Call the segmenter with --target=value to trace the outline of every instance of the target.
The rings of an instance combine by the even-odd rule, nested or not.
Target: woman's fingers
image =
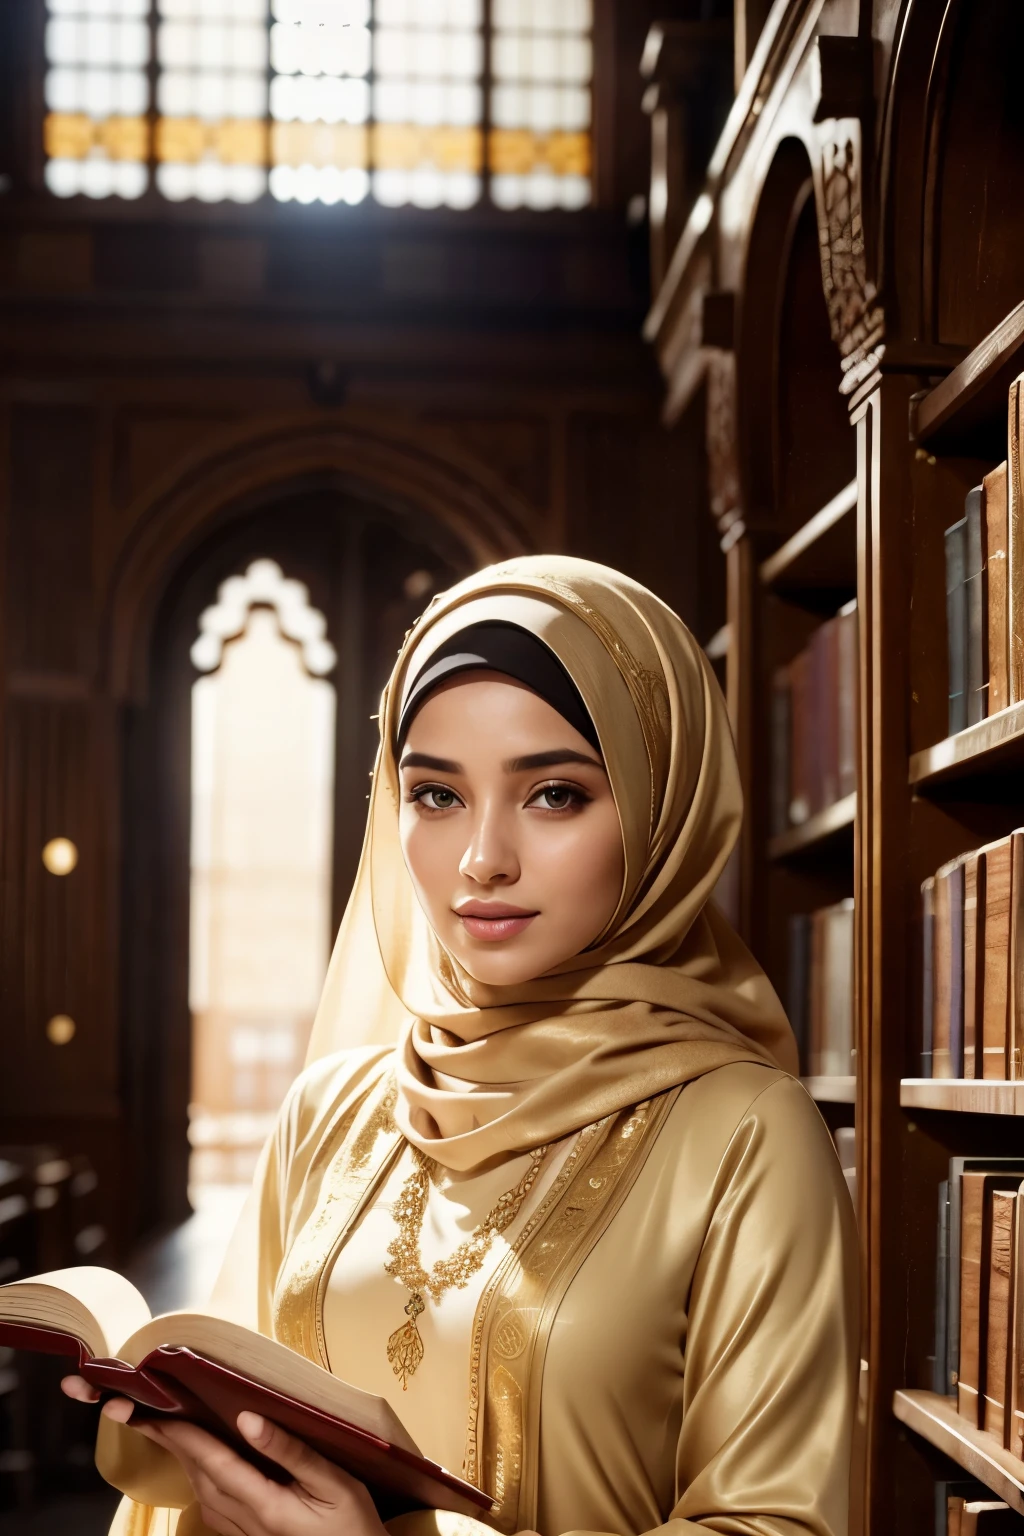
[[[131,1420],[135,1405],[131,1400],[124,1398],[111,1398],[103,1407],[101,1411],[104,1416],[118,1423],[127,1424]]]
[[[178,1456],[194,1484],[197,1474],[207,1478],[214,1487],[241,1504],[256,1508],[277,1490],[272,1483],[228,1446],[201,1428],[185,1421],[164,1420],[158,1428],[159,1442]]]
[[[92,1403],[99,1401],[100,1393],[83,1378],[77,1375],[69,1375],[61,1380],[61,1389],[68,1397],[81,1402]]]
[[[253,1448],[288,1471],[301,1486],[314,1496],[334,1501],[342,1493],[361,1489],[362,1485],[314,1451],[303,1441],[289,1434],[271,1421],[251,1412],[243,1412],[237,1417],[238,1430]]]

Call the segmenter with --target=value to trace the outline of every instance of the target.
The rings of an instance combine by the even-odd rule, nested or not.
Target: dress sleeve
[[[859,1326],[857,1240],[852,1204],[826,1127],[800,1083],[780,1076],[753,1101],[726,1147],[709,1200],[710,1217],[690,1286],[683,1367],[683,1417],[674,1453],[676,1498],[664,1524],[652,1529],[667,1536],[714,1532],[729,1536],[847,1536],[851,1440],[855,1400]],[[401,1516],[388,1524],[392,1536],[484,1536],[489,1526],[439,1511]],[[559,1536],[605,1536],[601,1533],[570,1531]]]

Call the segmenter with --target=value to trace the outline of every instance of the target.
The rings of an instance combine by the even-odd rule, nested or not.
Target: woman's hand
[[[192,1487],[205,1524],[223,1536],[384,1536],[384,1529],[366,1487],[274,1424],[254,1413],[240,1413],[236,1427],[252,1448],[290,1473],[293,1481],[284,1486],[269,1479],[222,1442],[193,1424],[173,1419],[139,1422],[132,1427],[178,1459]],[[95,1401],[99,1395],[82,1378],[70,1377],[62,1385],[67,1395],[82,1401]],[[104,1415],[127,1424],[134,1405],[125,1399],[112,1399],[103,1408]]]

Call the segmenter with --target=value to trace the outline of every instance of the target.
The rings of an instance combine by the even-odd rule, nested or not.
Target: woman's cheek
[[[401,826],[401,841],[406,863],[419,899],[433,921],[449,910],[459,858],[454,853],[451,825],[432,824],[414,810],[412,815],[403,818]]]

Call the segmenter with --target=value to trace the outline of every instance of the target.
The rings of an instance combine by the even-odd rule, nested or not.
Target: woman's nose
[[[513,832],[506,818],[499,813],[483,811],[474,822],[471,839],[460,862],[459,873],[481,884],[512,883],[520,877],[520,867]]]

